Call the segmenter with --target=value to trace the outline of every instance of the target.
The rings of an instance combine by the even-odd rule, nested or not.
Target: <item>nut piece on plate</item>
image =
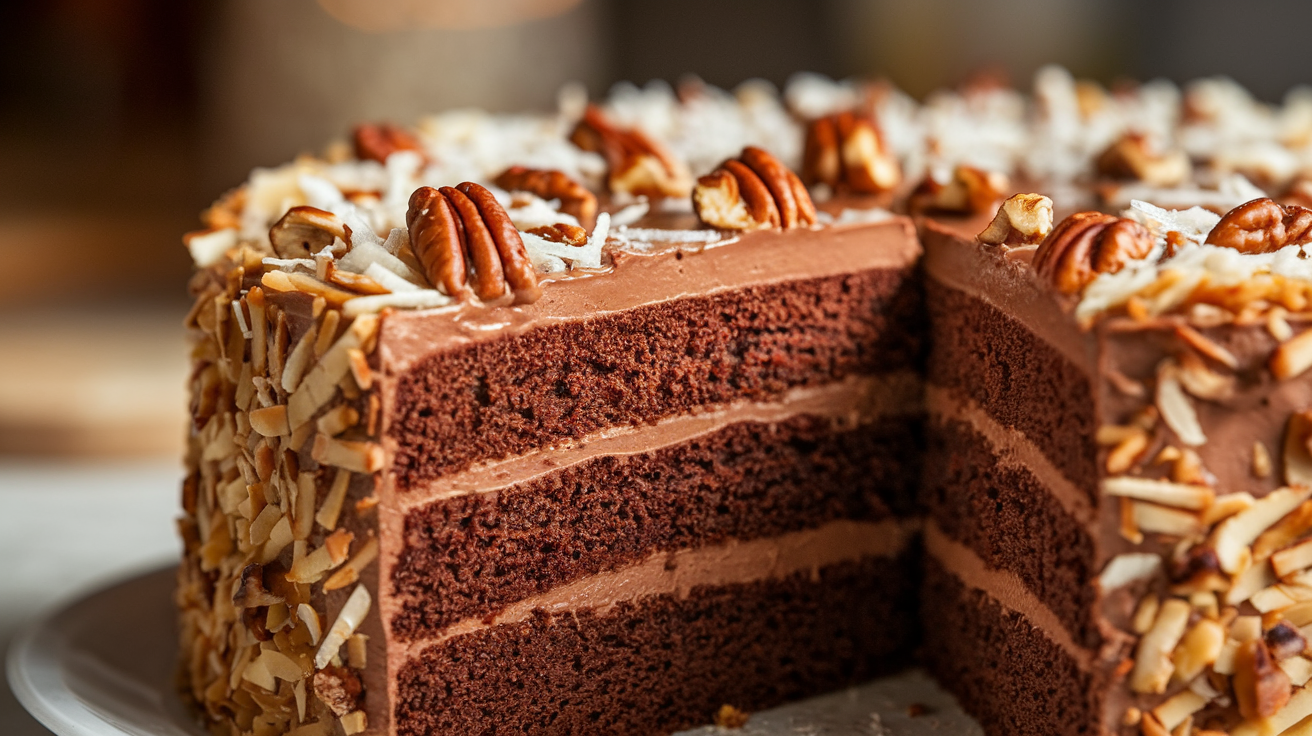
[[[405,129],[390,123],[362,124],[354,128],[353,139],[355,154],[358,159],[376,161],[383,164],[391,154],[400,151],[413,151],[423,155],[423,148],[418,139]]]
[[[797,176],[767,151],[753,146],[744,147],[739,159],[729,159],[709,174],[700,178],[692,194],[694,211],[703,222],[713,227],[732,230],[749,230],[775,227],[790,228],[811,226],[817,221],[814,205],[805,187]]]
[[[348,239],[344,224],[335,214],[308,206],[298,206],[292,208],[276,223],[270,228],[269,237],[275,253],[282,258],[311,258],[323,248],[332,244],[336,238]]]
[[[1080,212],[1067,217],[1052,230],[1035,251],[1033,264],[1039,277],[1052,284],[1063,294],[1075,294],[1100,274],[1118,272],[1131,261],[1147,256],[1153,248],[1153,237],[1143,226],[1131,220],[1099,212]]]
[[[1147,136],[1136,133],[1127,133],[1102,152],[1095,161],[1098,173],[1112,178],[1137,180],[1149,185],[1159,187],[1170,187],[1180,184],[1189,179],[1191,172],[1190,161],[1184,151],[1178,149],[1166,151],[1158,149]]]
[[[504,209],[485,187],[466,181],[457,187],[421,187],[412,194],[406,219],[412,247],[430,282],[455,298],[467,298],[471,291],[467,275],[471,269],[473,280],[472,293],[485,302],[502,300],[509,286],[516,304],[532,303],[542,295],[536,276],[520,236]]]
[[[1289,245],[1299,245],[1312,242],[1312,210],[1298,205],[1282,205],[1269,198],[1259,198],[1238,206],[1223,216],[1206,238],[1206,243],[1234,249],[1244,253],[1269,253]]]
[[[676,158],[660,144],[636,128],[624,130],[614,125],[597,106],[589,104],[570,136],[570,140],[581,149],[599,153],[605,158],[609,169],[607,183],[612,192],[646,196],[654,198],[687,196],[692,187],[691,176],[685,164]]]
[[[807,185],[825,184],[838,191],[874,194],[892,189],[901,181],[902,173],[896,157],[888,148],[881,132],[873,119],[856,115],[849,111],[814,119],[808,126],[804,151],[802,178]]]
[[[959,164],[953,171],[951,179],[945,183],[928,176],[920,183],[909,198],[908,207],[914,213],[933,211],[967,214],[976,214],[985,212],[997,205],[1010,187],[1010,179],[1004,174]]]
[[[509,168],[497,176],[494,181],[497,186],[510,191],[526,191],[544,199],[560,199],[562,211],[573,216],[585,227],[590,229],[595,222],[598,205],[596,196],[580,183],[572,179],[561,171],[534,169],[516,165]]]
[[[981,243],[993,245],[1021,246],[1039,244],[1044,240],[1052,229],[1054,220],[1052,200],[1045,196],[1032,193],[1023,193],[1014,195],[1003,202],[989,226],[977,236]]]

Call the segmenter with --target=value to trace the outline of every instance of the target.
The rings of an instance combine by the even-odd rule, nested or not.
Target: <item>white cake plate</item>
[[[176,643],[172,594],[175,568],[169,567],[121,582],[86,597],[30,625],[12,641],[7,664],[9,682],[19,700],[40,722],[60,736],[206,736],[177,700],[173,684]],[[980,736],[982,732],[924,672],[913,671],[839,692],[755,714],[743,729],[729,731],[710,726],[685,732],[680,736],[822,736]],[[912,706],[928,709],[921,715],[911,716]]]

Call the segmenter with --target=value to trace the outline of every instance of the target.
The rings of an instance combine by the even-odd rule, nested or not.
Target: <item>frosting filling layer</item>
[[[1072,636],[1056,615],[1032,593],[1016,575],[1004,570],[989,569],[973,551],[945,535],[933,521],[925,522],[923,536],[926,552],[967,586],[981,591],[1006,608],[1024,617],[1049,639],[1060,647],[1087,672],[1092,670],[1094,653],[1076,644]]]
[[[396,502],[387,506],[402,513],[426,504],[466,495],[496,491],[603,456],[625,456],[650,452],[710,434],[738,422],[779,422],[802,414],[833,419],[839,425],[851,428],[883,417],[912,415],[921,409],[922,379],[908,370],[873,376],[852,376],[826,385],[793,389],[774,402],[747,402],[676,416],[647,425],[605,429],[555,447],[487,464],[439,478],[397,494]]]
[[[824,566],[871,557],[894,557],[904,550],[919,530],[918,520],[885,519],[877,522],[833,521],[824,526],[763,539],[656,554],[636,565],[595,575],[512,604],[493,617],[469,618],[447,627],[440,635],[403,644],[394,640],[389,647],[389,661],[400,664],[433,644],[490,627],[523,621],[538,609],[557,614],[587,609],[604,613],[619,603],[648,596],[673,594],[684,598],[695,587],[726,585],[781,578],[803,571],[816,578]]]

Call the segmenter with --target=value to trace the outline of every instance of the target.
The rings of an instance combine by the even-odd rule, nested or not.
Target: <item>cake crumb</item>
[[[714,722],[718,727],[729,729],[739,729],[746,725],[751,715],[729,704],[723,704],[715,715]]]
[[[907,716],[914,718],[919,717],[930,713],[931,711],[930,707],[923,703],[916,702],[908,705],[907,710]]]

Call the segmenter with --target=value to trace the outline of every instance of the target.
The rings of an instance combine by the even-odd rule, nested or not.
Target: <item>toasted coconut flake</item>
[[[1292,328],[1286,319],[1286,312],[1283,307],[1275,306],[1268,312],[1266,325],[1269,333],[1279,342],[1284,342],[1292,338],[1294,333]]]
[[[1176,334],[1186,343],[1205,356],[1233,370],[1238,368],[1238,361],[1232,352],[1208,338],[1190,326],[1182,325],[1176,327]]]
[[[359,420],[359,413],[352,405],[345,403],[341,403],[320,416],[316,423],[316,427],[320,433],[333,437],[356,425]]]
[[[350,471],[343,469],[338,469],[331,487],[316,515],[316,520],[319,525],[328,530],[335,529],[350,481]]]
[[[1169,730],[1178,726],[1193,714],[1201,710],[1208,703],[1207,699],[1189,690],[1184,690],[1168,699],[1152,711],[1152,715],[1156,717],[1163,727]]]
[[[1198,420],[1197,414],[1184,391],[1178,378],[1178,367],[1168,364],[1167,368],[1159,372],[1157,385],[1156,404],[1162,416],[1163,421],[1170,427],[1183,444],[1193,447],[1205,444],[1207,439]]]
[[[300,603],[297,608],[297,617],[306,627],[310,637],[312,645],[318,645],[322,634],[322,630],[320,618],[318,614],[313,607],[306,603]]]
[[[378,317],[374,315],[363,315],[356,318],[349,328],[322,356],[287,401],[289,424],[294,430],[306,424],[320,408],[328,402],[337,391],[337,384],[349,371],[349,350],[362,347],[372,336],[377,326]]]
[[[263,544],[268,540],[273,529],[282,518],[281,509],[275,505],[266,505],[259,513],[251,523],[249,533],[249,543],[256,546]]]
[[[210,230],[188,233],[183,239],[196,267],[202,269],[217,264],[225,255],[229,251],[237,246],[239,234],[237,228],[220,228]]]
[[[340,719],[340,721],[344,734],[348,736],[363,732],[367,727],[367,718],[364,711],[357,710],[347,714]]]
[[[1269,367],[1273,376],[1278,380],[1285,380],[1300,375],[1312,367],[1312,330],[1307,330],[1280,344],[1273,353],[1269,362]]]
[[[356,294],[343,290],[320,281],[311,275],[302,273],[291,273],[280,271],[269,271],[264,274],[260,283],[267,289],[282,292],[301,292],[317,297],[323,297],[327,303],[335,307],[339,307],[358,297]]]
[[[362,350],[356,348],[348,351],[348,356],[350,371],[360,389],[368,391],[372,385],[372,372],[368,364],[367,358]]]
[[[1143,456],[1150,442],[1150,435],[1145,431],[1136,427],[1136,431],[1118,444],[1107,454],[1105,466],[1108,473],[1119,474],[1127,472]]]
[[[1106,565],[1099,577],[1099,584],[1105,593],[1139,580],[1153,576],[1161,569],[1161,557],[1155,554],[1147,553],[1125,553],[1116,556]]]
[[[248,663],[241,674],[241,679],[249,682],[265,690],[272,692],[277,690],[277,684],[274,676],[260,658],[258,658]]]
[[[348,662],[349,666],[358,670],[363,670],[367,664],[367,643],[369,637],[363,634],[355,633],[347,640]]]
[[[330,718],[325,718],[321,720],[309,723],[303,724],[288,732],[285,736],[331,736],[334,732],[334,727],[335,721]]]
[[[1183,636],[1191,611],[1189,604],[1183,600],[1172,598],[1162,603],[1153,626],[1140,640],[1136,654],[1135,665],[1129,680],[1131,689],[1137,693],[1163,693],[1174,671],[1171,655]]]
[[[377,537],[370,537],[345,566],[324,582],[324,591],[330,591],[339,589],[357,581],[360,573],[378,557],[379,545]]]
[[[300,541],[308,538],[313,529],[314,520],[317,497],[317,485],[315,475],[307,471],[300,474],[297,480],[292,530],[294,539]]]
[[[305,673],[297,663],[285,654],[273,649],[265,649],[257,660],[262,662],[267,670],[276,678],[295,683],[305,678]]]
[[[368,613],[372,602],[371,596],[364,585],[358,585],[352,592],[343,606],[335,622],[325,636],[315,656],[315,668],[321,669],[328,665],[338,653],[343,643],[354,633]]]
[[[249,413],[248,418],[251,428],[262,436],[278,436],[291,434],[287,419],[287,407],[283,405],[275,405],[270,407],[254,410]]]
[[[1296,541],[1312,528],[1312,501],[1305,501],[1266,531],[1261,534],[1252,546],[1253,559],[1265,559]]]
[[[1181,385],[1188,393],[1200,399],[1212,401],[1220,401],[1230,398],[1235,390],[1236,380],[1233,375],[1224,375],[1212,370],[1198,357],[1191,353],[1185,353],[1181,358],[1180,368],[1175,374]]]
[[[1312,539],[1307,539],[1299,543],[1276,552],[1271,557],[1271,564],[1276,575],[1281,578],[1285,578],[1295,573],[1312,566]]]
[[[317,338],[317,325],[312,323],[285,361],[281,377],[281,385],[284,391],[290,393],[295,391],[312,359],[313,355],[313,347]]]
[[[1284,477],[1287,484],[1295,486],[1312,487],[1312,453],[1309,452],[1308,439],[1312,437],[1312,410],[1292,414],[1287,422],[1284,438],[1283,455]]]
[[[1203,523],[1209,527],[1224,519],[1246,510],[1255,503],[1255,499],[1248,492],[1240,492],[1217,496],[1212,504],[1203,514]]]
[[[1160,605],[1160,600],[1156,594],[1150,592],[1139,601],[1131,621],[1131,628],[1134,633],[1141,635],[1146,634],[1152,627],[1157,618]]]
[[[1101,491],[1106,495],[1126,497],[1168,506],[1192,510],[1203,510],[1209,507],[1215,498],[1215,493],[1210,488],[1128,476],[1121,476],[1102,480]]]
[[[1212,533],[1210,542],[1216,551],[1223,570],[1231,574],[1241,572],[1251,559],[1251,551],[1249,547],[1259,536],[1292,510],[1312,496],[1312,489],[1294,488],[1281,488],[1256,501],[1250,508],[1222,521]]]
[[[286,547],[294,541],[290,518],[284,515],[279,520],[270,532],[269,537],[265,544],[260,556],[260,561],[266,564],[276,559]]]
[[[350,543],[354,535],[345,530],[339,529],[325,539],[324,545],[294,563],[287,575],[288,582],[300,584],[309,584],[317,582],[323,574],[345,562]]]
[[[1251,465],[1253,476],[1260,479],[1270,477],[1273,468],[1271,456],[1265,445],[1261,441],[1254,442],[1252,453],[1252,461]]]
[[[1174,678],[1181,682],[1189,682],[1200,674],[1217,659],[1225,643],[1225,628],[1217,621],[1203,618],[1193,625],[1184,636],[1172,655],[1175,666]]]
[[[1169,730],[1164,727],[1152,712],[1142,714],[1139,723],[1140,731],[1143,736],[1173,736]]]
[[[1280,610],[1293,605],[1297,602],[1281,585],[1274,585],[1263,589],[1252,595],[1248,601],[1259,613],[1267,613]]]
[[[1259,591],[1275,584],[1277,579],[1269,564],[1259,563],[1250,566],[1236,577],[1230,588],[1225,594],[1225,602],[1229,605],[1237,605],[1246,601]]]
[[[1297,656],[1287,659],[1281,660],[1277,664],[1288,677],[1293,686],[1302,687],[1312,678],[1312,660],[1301,656]]]
[[[1198,515],[1175,508],[1166,507],[1144,502],[1132,501],[1132,511],[1134,524],[1140,531],[1182,537],[1189,537],[1202,534],[1205,530]]]
[[[385,455],[381,445],[372,442],[339,440],[319,433],[315,438],[312,455],[316,462],[365,474],[372,473],[382,469],[385,462]]]

